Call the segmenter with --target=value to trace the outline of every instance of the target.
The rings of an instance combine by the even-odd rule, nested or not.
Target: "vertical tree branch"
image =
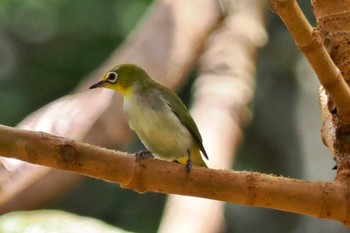
[[[281,18],[287,27],[294,39],[297,45],[302,51],[317,75],[320,82],[332,98],[337,107],[338,115],[345,121],[350,122],[350,90],[339,70],[333,62],[324,45],[323,44],[323,40],[318,31],[313,29],[313,28],[307,20],[295,0],[280,1],[278,0],[270,0],[271,7]]]
[[[341,73],[349,85],[350,69],[350,55],[349,57],[350,46],[348,42],[350,38],[350,31],[348,25],[348,19],[350,16],[350,1],[333,1],[313,0],[313,7],[320,33],[324,39],[324,43],[334,63],[340,69]],[[337,179],[341,181],[348,181],[350,172],[350,143],[349,139],[350,131],[350,123],[342,118],[335,110],[330,112],[329,107],[334,102],[337,107],[338,104],[325,86],[320,92],[320,102],[323,119],[322,136],[325,143],[332,151],[337,165]],[[350,107],[350,102],[344,97],[344,102]],[[337,78],[344,80],[341,76]],[[350,112],[346,113],[350,116]]]

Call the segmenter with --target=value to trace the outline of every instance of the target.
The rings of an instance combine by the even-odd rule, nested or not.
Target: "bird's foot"
[[[187,150],[188,160],[186,162],[186,172],[189,174],[191,172],[192,164],[191,154],[190,150]]]
[[[189,173],[191,172],[192,164],[192,160],[190,159],[188,159],[186,163],[186,172]]]
[[[154,158],[153,154],[150,151],[146,150],[142,150],[135,153],[136,160],[139,160],[147,158]]]

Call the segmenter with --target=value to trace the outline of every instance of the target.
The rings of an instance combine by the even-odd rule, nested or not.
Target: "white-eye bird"
[[[206,159],[209,159],[203,145],[201,135],[194,121],[186,107],[179,97],[171,90],[154,81],[144,70],[137,66],[132,64],[122,64],[113,68],[105,74],[102,80],[92,85],[90,89],[101,87],[112,89],[122,94],[124,98],[123,107],[124,112],[127,116],[130,127],[135,131],[146,148],[157,158],[178,162],[182,164],[186,164],[187,172],[190,172],[192,164],[195,166],[207,167],[201,156],[200,150]]]

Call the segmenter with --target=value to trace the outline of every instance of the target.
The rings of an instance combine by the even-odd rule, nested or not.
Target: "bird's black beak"
[[[92,89],[100,87],[103,85],[104,81],[100,81],[96,83],[89,87],[89,89]]]

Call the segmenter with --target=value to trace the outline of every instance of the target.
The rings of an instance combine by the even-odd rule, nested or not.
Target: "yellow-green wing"
[[[170,107],[174,113],[179,119],[182,124],[188,129],[194,138],[199,148],[202,152],[206,159],[209,159],[202,142],[202,138],[199,131],[197,126],[193,119],[188,110],[180,98],[171,90],[167,89],[159,84],[159,89],[165,89],[160,92],[163,96],[164,94],[164,99]]]

